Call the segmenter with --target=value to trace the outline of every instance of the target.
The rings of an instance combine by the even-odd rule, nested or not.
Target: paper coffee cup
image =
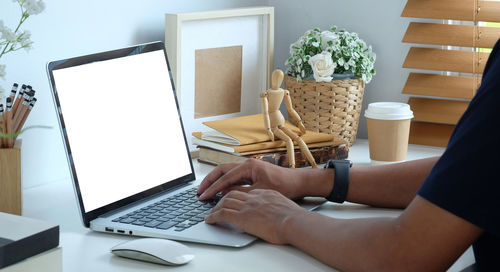
[[[413,113],[408,104],[392,102],[378,102],[369,104],[365,114],[367,122],[370,160],[380,162],[396,162],[406,160],[408,145],[410,126],[410,122],[413,117]]]

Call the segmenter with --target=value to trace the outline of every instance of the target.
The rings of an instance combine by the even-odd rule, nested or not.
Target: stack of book
[[[41,272],[46,271],[55,272],[62,271],[62,250],[59,246],[59,226],[51,223],[25,217],[0,212],[0,272],[27,272],[34,271]]]
[[[270,140],[265,128],[262,114],[244,116],[214,121],[209,121],[202,123],[213,130],[202,132],[194,132],[193,135],[192,143],[198,146],[199,150],[198,161],[215,165],[222,163],[237,162],[242,162],[249,158],[253,158],[263,160],[281,166],[288,167],[288,157],[286,149],[286,144],[281,140],[276,138],[274,142]],[[301,137],[308,146],[317,164],[325,163],[330,159],[346,159],[348,156],[348,146],[346,142],[339,137],[335,137],[330,134],[308,131]],[[296,167],[305,167],[311,165],[303,155],[297,145],[295,145],[295,155]],[[294,132],[299,136],[300,129],[287,121],[285,126]]]

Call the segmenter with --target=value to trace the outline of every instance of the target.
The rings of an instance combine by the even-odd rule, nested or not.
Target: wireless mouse
[[[195,255],[190,248],[180,243],[171,240],[156,238],[141,238],[122,243],[111,248],[111,252],[118,256],[133,259],[165,265],[181,265],[187,263],[193,259]]]

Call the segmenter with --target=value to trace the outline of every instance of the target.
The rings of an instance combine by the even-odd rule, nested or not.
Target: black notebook
[[[59,244],[59,226],[51,223],[25,217],[0,212],[0,268],[5,267],[58,246]]]

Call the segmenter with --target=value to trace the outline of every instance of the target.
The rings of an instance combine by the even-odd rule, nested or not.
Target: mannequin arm
[[[289,92],[288,90],[284,90],[285,93],[284,100],[289,116],[297,122],[300,130],[303,135],[306,131],[301,119],[297,112],[294,109],[292,105],[292,103]]]
[[[270,121],[268,109],[268,105],[267,92],[264,92],[260,94],[262,109],[264,121],[264,123],[267,133],[271,140],[272,141],[274,141],[274,135],[270,127]]]

